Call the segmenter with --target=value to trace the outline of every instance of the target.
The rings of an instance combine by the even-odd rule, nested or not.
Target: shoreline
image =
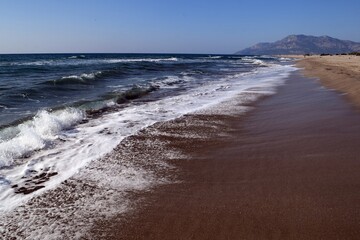
[[[341,93],[354,105],[359,108],[360,106],[360,56],[345,55],[345,56],[340,55],[338,56],[312,56],[304,58],[297,60],[297,67],[303,68],[303,72],[305,76],[312,77],[317,77],[324,86],[328,88],[333,89]]]
[[[360,142],[359,113],[352,108],[336,92],[325,88],[316,79],[303,76],[302,71],[298,70],[290,75],[284,85],[278,86],[275,94],[271,95],[274,89],[268,91],[257,88],[250,89],[215,106],[171,120],[155,123],[124,139],[113,151],[97,161],[93,161],[80,172],[62,183],[58,188],[47,191],[44,195],[33,198],[28,203],[2,219],[10,224],[5,227],[0,221],[0,235],[32,238],[45,231],[52,237],[61,235],[100,239],[209,239],[215,236],[220,239],[297,238],[301,239],[338,238],[356,239],[360,232],[355,225],[359,221],[360,198],[356,196],[360,161],[356,143]],[[18,224],[18,216],[24,216],[35,224]],[[51,226],[45,219],[57,219],[57,227]]]
[[[223,120],[215,121],[213,125],[208,123],[213,117],[220,116],[225,119],[248,111],[251,106],[245,106],[261,97],[275,93],[276,86],[283,84],[286,78],[295,68],[286,64],[274,64],[265,69],[257,65],[267,60],[245,59],[243,71],[238,74],[228,73],[211,76],[204,78],[204,84],[198,83],[198,87],[190,87],[184,82],[179,82],[180,92],[162,96],[160,92],[148,100],[146,97],[118,111],[107,111],[99,117],[95,114],[94,118],[85,120],[67,131],[60,130],[59,134],[65,133],[65,138],[60,138],[59,143],[48,149],[40,150],[33,155],[20,160],[19,165],[1,172],[0,181],[2,189],[0,211],[5,213],[0,215],[0,236],[7,238],[19,237],[26,239],[32,239],[42,236],[55,239],[69,236],[92,238],[93,234],[89,233],[89,229],[96,223],[106,222],[114,215],[128,216],[136,210],[142,193],[150,191],[158,186],[178,181],[172,172],[177,172],[176,164],[177,160],[189,160],[188,150],[191,146],[181,144],[193,140],[196,153],[198,142],[205,142],[207,147],[213,141],[227,137],[225,133]],[[174,123],[180,122],[184,113],[195,113],[192,119],[184,118],[184,129],[178,128],[164,132],[159,131],[160,127],[165,126],[167,121]],[[230,65],[238,69],[237,62],[243,63],[243,61],[230,59]],[[210,63],[210,69],[217,70],[218,59]],[[40,127],[49,126],[42,121],[36,121]],[[194,66],[190,63],[187,72],[191,73]],[[176,138],[182,147],[175,147]],[[256,66],[247,66],[250,62]],[[147,204],[146,200],[139,205]],[[201,75],[208,75],[201,71]],[[238,101],[233,103],[235,97]],[[49,117],[47,112],[44,117]]]
[[[332,239],[355,239],[360,233],[358,228],[360,204],[357,184],[360,180],[358,174],[360,160],[356,143],[360,141],[359,115],[333,92],[323,88],[317,82],[294,73],[290,76],[288,82],[279,88],[279,93],[254,103],[256,107],[245,115],[233,114],[188,115],[172,121],[155,125],[152,129],[145,130],[139,137],[144,140],[168,141],[172,149],[185,153],[184,158],[174,159],[168,162],[175,166],[176,182],[159,186],[149,192],[134,195],[141,201],[130,215],[99,224],[90,232],[106,239],[207,239],[215,237],[219,239],[256,239],[272,238],[317,239],[321,238]],[[157,134],[151,134],[154,130]]]

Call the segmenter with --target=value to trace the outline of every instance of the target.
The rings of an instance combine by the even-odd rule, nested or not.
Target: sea
[[[24,212],[30,212],[28,205],[35,198],[40,198],[48,191],[56,189],[64,182],[82,172],[91,163],[97,161],[113,151],[123,140],[156,123],[163,122],[212,107],[244,93],[273,94],[278,86],[283,84],[291,72],[295,70],[290,59],[268,56],[255,56],[192,54],[8,54],[2,54],[0,58],[0,216],[0,233],[12,237],[9,225],[21,229],[17,224],[24,221]],[[32,223],[22,233],[27,232],[30,240],[37,236],[42,236],[41,231],[46,232],[45,225],[38,223],[40,230],[29,227],[37,225],[33,214]],[[146,179],[142,175],[140,183],[135,178],[141,170],[124,166],[123,172],[140,185],[146,186]],[[55,238],[66,230],[60,228],[54,234]],[[125,180],[130,178],[119,178]]]

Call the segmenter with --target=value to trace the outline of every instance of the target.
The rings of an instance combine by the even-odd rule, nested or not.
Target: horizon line
[[[143,54],[166,54],[173,55],[177,54],[190,55],[238,55],[234,53],[190,53],[186,52],[184,53],[166,52],[32,52],[14,53],[16,52],[2,53],[0,51],[0,55],[13,55],[20,54],[18,55],[34,54],[32,55],[41,54],[140,54],[138,55]]]

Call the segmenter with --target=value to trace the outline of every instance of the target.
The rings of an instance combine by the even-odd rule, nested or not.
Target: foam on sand
[[[12,161],[16,161],[16,165],[0,169],[0,232],[10,237],[14,236],[18,233],[31,239],[47,237],[51,239],[61,236],[73,236],[78,233],[74,238],[80,238],[84,232],[94,221],[111,216],[116,213],[128,211],[131,207],[126,197],[126,191],[147,189],[155,184],[167,181],[158,177],[148,168],[142,167],[150,162],[155,166],[167,166],[160,161],[151,160],[155,155],[159,160],[164,152],[158,142],[148,142],[158,155],[151,153],[144,153],[134,156],[134,151],[125,151],[133,148],[129,145],[123,145],[129,137],[135,135],[145,128],[159,122],[171,120],[189,113],[193,113],[213,108],[244,93],[270,94],[275,92],[275,87],[283,83],[285,79],[294,68],[290,66],[274,66],[266,68],[261,68],[251,73],[235,75],[214,81],[189,90],[177,96],[169,96],[160,100],[132,105],[77,125],[83,118],[82,112],[66,109],[67,113],[57,113],[41,112],[27,124],[30,133],[26,136],[34,143],[30,154],[23,159],[15,160],[16,156],[24,156],[24,153],[14,156]],[[119,144],[123,155],[119,156],[109,155]],[[3,161],[3,166],[9,166],[10,162]],[[248,97],[243,100],[250,101],[257,99]],[[25,191],[28,187],[35,191]],[[28,132],[21,128],[20,132]]]

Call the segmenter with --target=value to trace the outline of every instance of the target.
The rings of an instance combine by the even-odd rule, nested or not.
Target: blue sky
[[[327,35],[338,38],[360,42],[360,0],[300,0],[296,1],[288,0],[186,0],[47,0],[0,0],[0,53],[83,52],[172,53],[232,53],[256,43],[278,40],[290,34]]]

